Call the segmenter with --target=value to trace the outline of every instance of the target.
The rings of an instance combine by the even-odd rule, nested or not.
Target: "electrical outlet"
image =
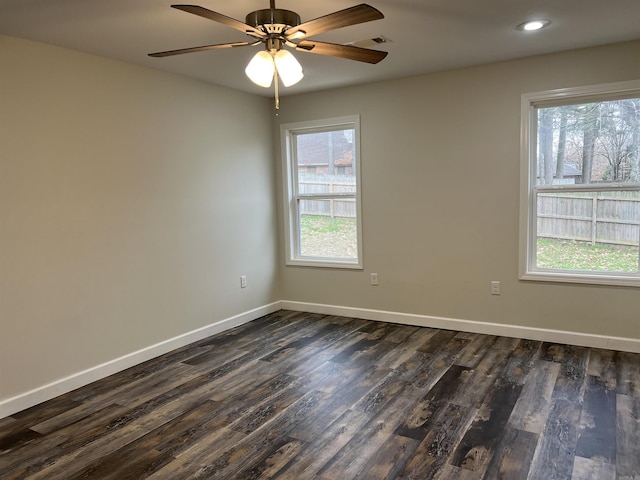
[[[370,276],[370,281],[371,285],[376,286],[378,285],[378,274],[376,273],[371,273]]]
[[[240,280],[240,284],[241,288],[246,288],[247,286],[247,279],[246,275],[241,275]]]
[[[501,285],[500,281],[491,281],[491,294],[494,295],[500,295],[501,293]]]

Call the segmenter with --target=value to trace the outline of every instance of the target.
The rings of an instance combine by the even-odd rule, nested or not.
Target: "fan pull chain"
[[[276,116],[279,109],[280,104],[279,97],[279,83],[278,72],[276,68],[274,72],[275,93],[275,104]]]

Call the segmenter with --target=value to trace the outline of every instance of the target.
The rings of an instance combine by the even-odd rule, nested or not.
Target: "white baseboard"
[[[0,401],[0,419],[58,396],[90,383],[164,354],[181,347],[272,313],[281,309],[281,301],[273,303],[221,320],[201,328],[180,335],[123,356],[55,381],[27,392]]]
[[[349,317],[426,327],[519,338],[589,347],[640,353],[640,339],[608,336],[558,330],[457,319],[451,318],[393,312],[350,307],[338,306],[282,300],[281,304],[283,309]]]
[[[301,302],[282,300],[228,318],[150,346],[26,392],[0,401],[0,419],[105,377],[141,363],[181,347],[277,311],[281,309],[350,317],[401,324],[527,339],[630,352],[640,353],[640,339],[607,336],[576,332],[529,327],[396,312]]]

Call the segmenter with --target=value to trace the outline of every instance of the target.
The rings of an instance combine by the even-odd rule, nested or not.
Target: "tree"
[[[623,182],[628,181],[631,171],[631,162],[633,155],[632,147],[633,139],[633,129],[630,125],[631,122],[625,120],[626,100],[604,102],[601,107],[601,123],[599,137],[600,154],[606,159],[609,165],[604,180],[616,182]]]
[[[560,107],[559,110],[560,116],[560,120],[556,161],[556,178],[561,179],[564,177],[564,168],[566,153],[566,140],[567,134],[568,112],[566,107]]]
[[[581,110],[582,118],[582,134],[583,138],[582,149],[582,183],[586,184],[591,183],[596,140],[597,140],[599,131],[599,120],[601,103],[585,104]]]
[[[630,181],[636,183],[640,182],[640,99],[631,99],[623,101],[623,118],[624,120],[631,130],[631,134],[629,150],[630,173],[629,178]]]
[[[539,141],[539,152],[543,169],[540,176],[542,184],[553,184],[553,109],[549,108],[544,108],[539,111],[539,125],[538,129]]]

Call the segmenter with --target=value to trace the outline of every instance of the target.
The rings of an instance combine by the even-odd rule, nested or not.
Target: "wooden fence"
[[[306,174],[301,176],[298,183],[300,193],[315,193],[319,194],[328,193],[355,193],[356,186],[355,179],[349,181],[349,177],[344,175],[322,175]],[[300,213],[304,215],[318,215],[322,216],[356,218],[356,206],[354,198],[331,198],[333,199],[302,200],[300,206]]]
[[[618,245],[638,246],[640,242],[640,196],[638,192],[576,193],[539,193],[537,197],[537,237],[583,241],[593,243],[602,243]],[[333,198],[331,199],[301,200],[300,213],[304,215],[316,215],[333,217],[356,218],[355,198]],[[348,177],[339,175],[321,175],[305,174],[299,180],[300,193],[342,193],[355,191],[355,181],[349,181]]]
[[[601,193],[580,194],[574,193],[539,193],[537,199],[537,233],[538,237],[575,240],[589,242],[593,244],[598,243],[621,245],[638,246],[640,239],[640,199],[637,192],[630,192],[617,196],[608,192],[606,196]]]

